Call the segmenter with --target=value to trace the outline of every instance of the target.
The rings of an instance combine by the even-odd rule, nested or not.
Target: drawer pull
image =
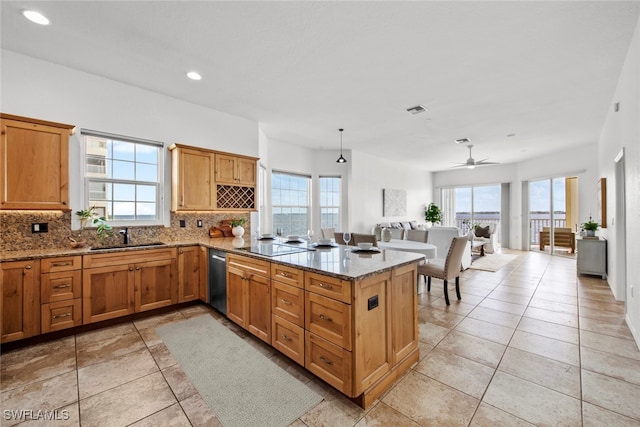
[[[30,265],[29,265],[25,266],[26,271],[27,270],[29,270],[33,267]]]
[[[292,339],[291,338],[284,334],[282,334],[282,339],[286,341],[292,341]]]
[[[324,315],[325,314],[321,314],[319,315],[320,319],[325,320],[329,322],[332,322],[332,318],[329,317]]]
[[[65,314],[56,315],[52,316],[52,319],[55,319],[69,317],[73,315],[70,313],[63,313]]]
[[[290,305],[292,304],[291,302],[284,299],[281,299],[281,302],[286,305]]]
[[[321,282],[320,284],[319,282],[319,287],[329,290],[333,289],[333,286],[326,284],[325,284]]]
[[[279,274],[284,277],[288,278],[291,277],[288,273],[284,272],[280,272]]]
[[[324,356],[320,356],[320,360],[324,363],[328,365],[333,365],[333,362],[331,360],[327,359]]]
[[[60,289],[69,288],[72,286],[69,284],[60,284],[62,285],[57,285],[53,286],[53,289]]]
[[[51,266],[53,267],[57,267],[73,265],[73,263],[71,262],[59,262],[55,263],[52,263]]]

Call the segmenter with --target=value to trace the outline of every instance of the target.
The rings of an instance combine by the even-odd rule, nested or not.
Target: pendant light
[[[348,161],[343,157],[342,150],[342,133],[344,129],[339,129],[340,135],[340,157],[335,161],[338,163],[345,163]]]

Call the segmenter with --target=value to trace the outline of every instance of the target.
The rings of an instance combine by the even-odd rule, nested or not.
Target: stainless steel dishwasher
[[[222,313],[226,315],[227,313],[226,290],[226,252],[213,249],[209,249],[209,278],[209,304]]]

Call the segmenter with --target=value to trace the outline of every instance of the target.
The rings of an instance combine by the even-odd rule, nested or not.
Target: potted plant
[[[245,231],[243,227],[247,220],[244,218],[237,218],[239,219],[234,219],[230,221],[230,224],[232,228],[232,234],[236,237],[242,237]]]
[[[88,223],[96,227],[96,233],[100,242],[107,236],[113,235],[113,231],[111,226],[107,222],[106,218],[104,216],[100,216],[96,211],[96,207],[92,205],[89,209],[76,211],[76,214],[79,218],[81,222],[81,231],[86,227]]]
[[[432,224],[441,223],[442,219],[442,214],[440,208],[436,204],[432,202],[425,209],[425,219],[427,222]]]
[[[590,216],[588,221],[584,223],[581,225],[581,229],[586,232],[586,236],[589,237],[594,237],[595,233],[599,226],[598,222],[593,221],[592,217]]]

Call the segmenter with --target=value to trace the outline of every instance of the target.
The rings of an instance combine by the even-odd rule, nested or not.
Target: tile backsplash
[[[69,236],[79,241],[86,241],[90,247],[110,246],[121,244],[124,238],[118,232],[125,227],[114,227],[114,235],[99,241],[95,229],[71,230],[72,212],[50,211],[21,211],[0,211],[0,249],[4,251],[38,249],[54,249],[69,246]],[[227,213],[199,212],[170,212],[170,227],[158,226],[129,227],[130,244],[141,244],[162,241],[190,240],[209,236],[209,227],[220,225],[221,220],[244,217],[247,221],[243,228],[250,231],[249,212]],[[32,233],[32,227],[33,223],[48,223],[48,232],[42,233]],[[202,227],[197,227],[197,220],[202,220]],[[180,227],[180,220],[185,222],[185,227]]]

